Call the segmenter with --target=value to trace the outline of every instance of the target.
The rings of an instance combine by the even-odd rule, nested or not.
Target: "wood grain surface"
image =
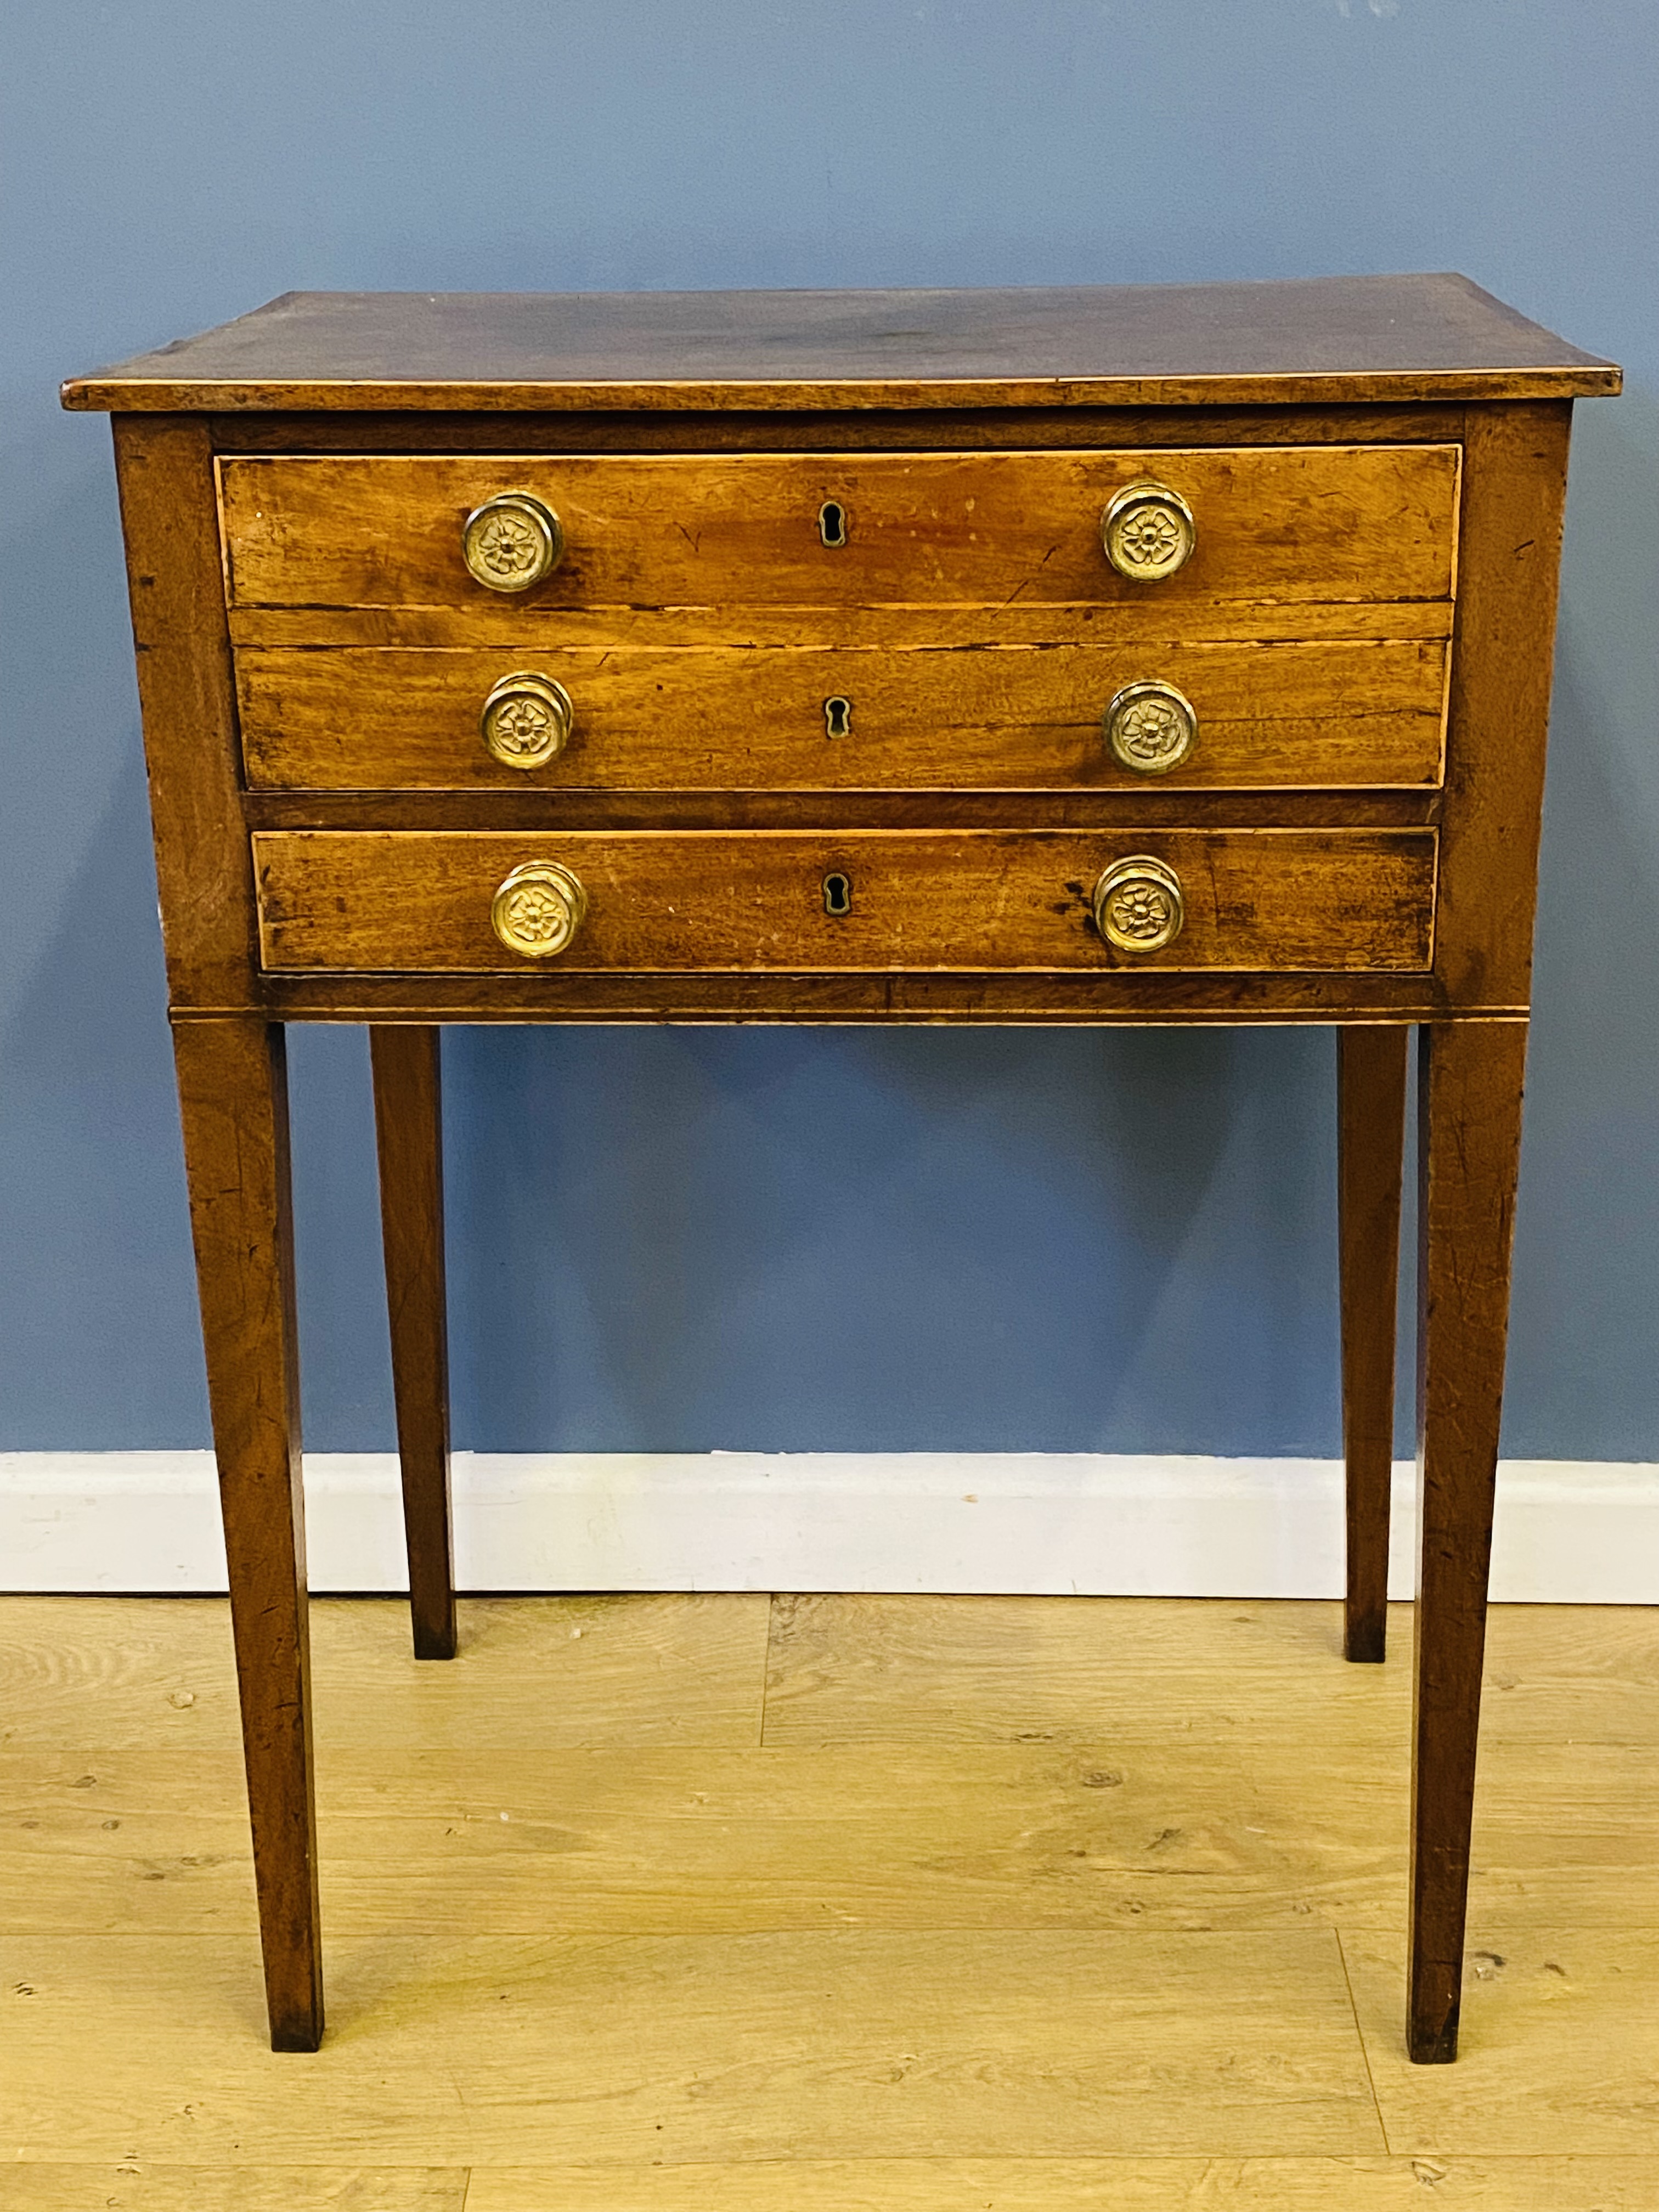
[[[412,650],[661,652],[684,647],[900,653],[1092,645],[1137,651],[1220,644],[1387,644],[1449,640],[1456,612],[1450,599],[1367,603],[1210,599],[1172,603],[1154,588],[1133,601],[929,606],[922,623],[914,606],[560,607],[479,593],[488,605],[345,608],[233,607],[228,616],[230,638],[239,648],[382,647]]]
[[[1446,2063],[1456,2056],[1490,1560],[1508,1328],[1510,1280],[1528,1031],[1524,1023],[1427,1026],[1419,1033],[1417,1389],[1419,1485],[1409,2044],[1414,2059]]]
[[[939,2207],[985,2208],[985,2212],[1422,2212],[1425,2200],[1452,2212],[1650,2212],[1654,2178],[1651,2162],[1639,2156],[1590,2160],[1401,2156],[1392,2160],[1263,2159],[966,2160],[753,2164],[720,2170],[665,2167],[627,2179],[592,2169],[477,2171],[466,2212],[542,2212],[551,2203],[565,2212],[705,2212],[714,2190],[723,2212],[774,2212],[784,2192],[793,2212],[939,2212]]]
[[[216,1937],[9,1937],[7,1977],[46,1996],[9,2042],[0,2154],[71,2134],[86,2157],[169,2156],[179,2141],[178,2104],[189,2101],[191,2153],[205,2161],[396,2164],[421,2145],[421,2163],[619,2162],[995,2154],[1017,2111],[1024,2142],[1037,2154],[1373,2153],[1385,2149],[1334,1930],[1311,1926],[1255,1936],[1027,1929],[890,1931],[839,1929],[736,1936],[419,1936],[412,1928],[333,1950],[334,2057],[313,2067],[275,2066],[249,2030],[250,1942]],[[100,2013],[99,2067],[74,2063],[91,2006]],[[163,2006],[170,2019],[164,2051],[152,2040]]]
[[[1462,1002],[1478,996],[1522,1005],[1528,1000],[1571,407],[1538,405],[1478,410],[1469,420],[1460,534],[1461,584],[1452,668],[1446,777],[1447,836],[1443,848],[1438,966],[1452,998]]]
[[[349,1749],[393,1753],[419,1748],[490,1754],[519,1747],[679,1746],[703,1750],[753,1747],[760,1740],[770,1609],[765,1595],[623,1595],[464,1601],[464,1648],[489,1675],[489,1696],[480,1702],[464,1668],[428,1667],[413,1662],[403,1605],[313,1598],[308,1609],[317,1664],[331,1684],[314,1717],[325,1765]],[[230,1755],[233,1779],[240,1738],[225,1601],[184,1598],[100,1613],[108,1601],[0,1598],[0,1691],[4,1699],[4,1747],[44,1756],[64,1736],[65,1712],[83,1702],[97,1714],[96,1743],[107,1752],[144,1747],[150,1755]],[[367,1698],[353,1686],[392,1673],[400,1683],[396,1698]]]
[[[113,2163],[15,2164],[0,2172],[0,2212],[465,2212],[469,2172],[459,2167],[191,2165],[127,2160]]]
[[[471,578],[461,556],[461,529],[470,512],[501,492],[527,491],[552,508],[564,528],[565,554],[548,580],[513,599],[541,607],[821,605],[1116,602],[1153,596],[1170,606],[1211,598],[1323,601],[1441,600],[1452,593],[1459,448],[1402,446],[939,454],[590,456],[228,458],[218,463],[230,603],[234,606],[475,606],[502,599]],[[1152,584],[1119,576],[1101,544],[1102,513],[1116,490],[1152,476],[1188,500],[1196,524],[1196,550],[1175,574]],[[844,509],[848,542],[826,547],[818,519],[826,501]]]
[[[1497,1006],[1453,1007],[1431,972],[1343,971],[1338,974],[1278,974],[1237,969],[1139,969],[985,971],[647,972],[560,971],[554,962],[530,973],[340,974],[331,971],[267,973],[261,991],[275,1016],[298,1020],[502,1023],[536,1021],[621,1024],[665,1021],[891,1025],[896,1023],[988,1024],[1284,1024],[1519,1017],[1525,1010]]]
[[[1346,1468],[1345,1655],[1355,1662],[1376,1663],[1384,1659],[1394,1447],[1395,1349],[1409,1030],[1404,1027],[1349,1025],[1338,1030],[1338,1180],[1344,1455]]]
[[[1454,2143],[1473,2154],[1555,2155],[1567,2144],[1585,2154],[1644,2157],[1655,2201],[1659,2201],[1659,2148],[1653,2096],[1653,1992],[1659,1972],[1659,1942],[1650,1919],[1599,1939],[1536,1913],[1522,1900],[1518,1910],[1488,1908],[1466,1960],[1459,2063],[1439,2068],[1412,2063],[1398,2030],[1399,1943],[1364,1931],[1344,1940],[1345,1954],[1390,2144],[1421,2154]]]
[[[463,1601],[467,1669],[417,1666],[397,1603],[325,1600],[314,1608],[335,2028],[314,2062],[259,2049],[255,1933],[223,1601],[0,1599],[0,2074],[4,2212],[691,2212],[692,2206],[925,2212],[941,2203],[1060,2212],[1407,2212],[1430,2202],[1481,2212],[1650,2212],[1659,2174],[1648,2022],[1659,1983],[1659,1857],[1650,1777],[1659,1731],[1659,1629],[1650,1609],[1496,1608],[1487,1651],[1488,1705],[1461,2064],[1411,2068],[1399,2035],[1407,1668],[1343,1668],[1337,1604],[840,1597],[775,1602],[763,1744],[765,1598]],[[678,1707],[708,1683],[749,1734],[677,1741]],[[1367,2114],[1370,2149],[1319,2148]],[[434,2058],[429,2024],[459,2021]]]
[[[1304,1739],[1323,1711],[1338,1741],[1403,1736],[1410,1729],[1409,1671],[1328,1666],[1341,1652],[1341,1608],[1334,1604],[850,1595],[780,1596],[773,1602],[765,1729],[767,1744],[1099,1742],[1103,1723],[1116,1739],[1202,1736],[1213,1714],[1217,1737],[1254,1741],[1278,1729],[1287,1744]],[[1659,1710],[1659,1613],[1652,1609],[1508,1606],[1492,1610],[1485,1736],[1490,1745],[1635,1749]],[[1394,1630],[1411,1626],[1412,1607],[1393,1607]]]
[[[1132,790],[1109,786],[1047,792],[967,790],[698,791],[538,787],[527,777],[509,788],[364,790],[266,789],[246,793],[242,808],[248,830],[592,830],[1097,829],[1129,834],[1139,829],[1398,829],[1436,826],[1444,809],[1435,788],[1356,789],[1344,787],[1286,791],[1167,788],[1150,779]]]
[[[331,1927],[349,1939],[412,1921],[427,1931],[538,1933],[554,1908],[567,1931],[684,1933],[832,1926],[1086,1926],[1198,1931],[1307,1923],[1403,1931],[1408,1668],[1342,1669],[1336,1607],[1005,1599],[777,1600],[763,1759],[759,1759],[764,1598],[462,1601],[466,1648],[488,1684],[412,1661],[401,1605],[320,1600],[314,1607],[319,1714],[319,1814]],[[252,1893],[223,1601],[0,1601],[0,1678],[10,1739],[0,1753],[0,1928],[38,1933],[252,1930]],[[1548,1924],[1617,1933],[1650,1916],[1659,1880],[1659,1816],[1646,1781],[1659,1679],[1659,1627],[1650,1612],[1499,1607],[1493,1613],[1474,1907],[1477,1944],[1490,1911],[1524,1909]],[[685,1698],[665,1700],[662,1680],[685,1680]],[[97,1716],[66,1751],[78,1713]]]
[[[1084,404],[1477,398],[1617,391],[1618,369],[1539,327],[1459,275],[1443,273],[1245,283],[969,290],[790,291],[542,295],[289,293],[229,325],[64,386],[68,407],[500,409],[641,406],[670,408]]]
[[[249,783],[257,787],[838,789],[1325,787],[1434,787],[1441,769],[1448,653],[1439,642],[1382,640],[1341,643],[1103,645],[883,650],[557,647],[459,651],[238,649],[236,667],[242,750]],[[528,671],[562,685],[574,709],[571,739],[550,762],[529,769],[499,761],[481,739],[480,711],[495,684]],[[1103,716],[1121,688],[1150,680],[1175,687],[1196,711],[1199,742],[1175,770],[1152,775],[1122,765],[1104,740]]]
[[[793,2212],[936,2212],[958,2204],[994,2212],[1422,2212],[1425,2199],[1451,2212],[1651,2212],[1655,2168],[1647,2157],[1439,2155],[1411,2158],[933,2158],[853,2160],[750,2160],[732,2165],[592,2166],[451,2168],[275,2166],[264,2168],[155,2164],[13,2166],[0,2173],[0,2205],[7,2212],[196,2212],[207,2204],[216,2212],[774,2212],[786,2201]]]
[[[444,1234],[440,1032],[434,1028],[375,1024],[370,1030],[382,1231],[414,1650],[419,1658],[452,1659],[456,1650],[450,1478],[448,1364]]]
[[[284,1040],[281,1028],[246,1020],[179,1023],[173,1039],[210,1401],[229,1578],[249,1808],[254,1847],[272,2048],[314,2051],[322,2034],[324,2016],[314,1808],[297,1333]]]
[[[1158,833],[1141,840],[1065,833],[572,833],[535,839],[494,833],[266,833],[254,838],[264,962],[270,970],[521,969],[532,963],[497,940],[489,920],[494,891],[513,869],[550,860],[576,873],[588,897],[587,916],[570,948],[550,963],[567,971],[1066,969],[1425,969],[1431,953],[1435,837],[1431,831],[1263,831]],[[1152,854],[1176,871],[1185,891],[1186,924],[1169,948],[1142,956],[1115,952],[1097,929],[1090,901],[1103,868],[1131,853]],[[851,913],[826,911],[825,878],[841,871],[851,884]]]
[[[216,453],[530,453],[716,452],[761,453],[1089,449],[1104,447],[1462,442],[1468,409],[1461,404],[1229,405],[1224,404],[1114,405],[1054,402],[1041,404],[744,410],[657,410],[617,406],[584,410],[452,411],[251,410],[202,416]]]
[[[496,1933],[750,1933],[786,1929],[1040,1926],[1198,1933],[1328,1924],[1382,1933],[1402,1947],[1409,1691],[1404,1680],[1323,1711],[1317,1692],[1337,1654],[1320,1647],[1272,1721],[1244,1698],[1217,1698],[1214,1733],[1180,1728],[1157,1703],[1162,1739],[1123,1710],[1139,1678],[1065,1741],[1048,1707],[1003,1741],[870,1740],[730,1748],[642,1740],[619,1755],[625,1730],[585,1749],[537,1743],[534,1713],[520,1706],[508,1744],[379,1747],[326,1737],[319,1776],[319,1826],[331,1940],[356,1942],[406,1927],[459,1939],[485,1925]],[[48,1751],[1,1753],[0,1869],[12,1932],[151,1935],[252,1929],[252,1867],[236,1759],[227,1751],[88,1749],[54,1759]],[[1492,1916],[1516,1910],[1606,1939],[1643,1920],[1659,1882],[1659,1817],[1646,1786],[1647,1747],[1600,1746],[1590,1758],[1538,1732],[1496,1739],[1482,1780],[1471,1923],[1485,1945]]]
[[[210,448],[204,426],[198,420],[166,418],[112,424],[170,1004],[250,1009],[255,1003],[257,960],[251,871],[240,819],[234,702]]]

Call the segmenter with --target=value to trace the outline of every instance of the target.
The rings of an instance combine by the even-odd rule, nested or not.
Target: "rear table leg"
[[[1338,1030],[1339,1171],[1342,1386],[1346,1519],[1346,1656],[1350,1661],[1379,1662],[1384,1659],[1393,1442],[1396,1310],[1408,1036],[1406,1026],[1346,1025]]]
[[[447,1332],[442,1201],[440,1031],[434,1026],[373,1024],[369,1029],[376,1117],[383,1233],[415,1654],[423,1659],[451,1659],[457,1645],[453,1566]]]

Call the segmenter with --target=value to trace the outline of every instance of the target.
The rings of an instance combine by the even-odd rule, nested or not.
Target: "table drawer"
[[[1422,970],[1431,960],[1437,838],[1433,830],[1100,832],[271,832],[253,836],[263,963],[270,971],[702,970],[1107,969],[1117,966],[1257,970]],[[1095,907],[1102,880],[1128,859],[1137,861],[1112,891],[1107,921],[1144,951],[1121,949],[1103,935]],[[574,915],[575,933],[544,962],[503,940],[562,942]]]
[[[1350,641],[918,649],[540,648],[533,651],[240,648],[235,668],[246,772],[254,788],[1052,789],[1085,787],[1425,787],[1440,781],[1448,651],[1443,641],[1370,640]]]
[[[1155,592],[1174,605],[1218,599],[1369,600],[1445,599],[1452,592],[1460,448],[1450,444],[913,454],[608,456],[334,456],[227,458],[218,465],[228,590],[234,607],[481,606],[692,605],[1106,602]],[[514,492],[555,517],[562,546],[551,572],[520,590],[545,553],[523,511],[501,520],[507,536],[473,552],[498,564],[496,589],[474,579],[462,551],[468,516]],[[1149,480],[1176,501],[1121,510],[1113,542],[1131,573],[1120,574],[1103,543],[1103,519],[1118,494]],[[1176,509],[1183,501],[1191,519],[1191,555],[1168,569],[1186,541]]]

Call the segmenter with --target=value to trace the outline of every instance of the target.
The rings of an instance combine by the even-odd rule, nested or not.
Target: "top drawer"
[[[219,469],[229,599],[234,607],[438,607],[545,611],[586,606],[877,605],[1008,603],[1431,600],[1453,592],[1459,447],[1417,445],[937,454],[604,456],[332,456],[223,459]],[[562,547],[550,572],[525,590],[502,591],[476,580],[463,554],[467,519],[502,493],[525,493],[555,517]],[[1162,494],[1118,506],[1115,568],[1104,544],[1103,518],[1117,495],[1146,483]],[[508,518],[507,550],[522,525]]]

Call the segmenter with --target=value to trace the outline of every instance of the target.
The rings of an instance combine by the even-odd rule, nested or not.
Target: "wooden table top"
[[[290,293],[223,326],[64,384],[66,408],[125,411],[282,410],[765,409],[1451,401],[1553,398],[1618,392],[1620,371],[1522,317],[1458,274],[1432,274],[1218,284],[983,290],[762,291],[546,294]]]

